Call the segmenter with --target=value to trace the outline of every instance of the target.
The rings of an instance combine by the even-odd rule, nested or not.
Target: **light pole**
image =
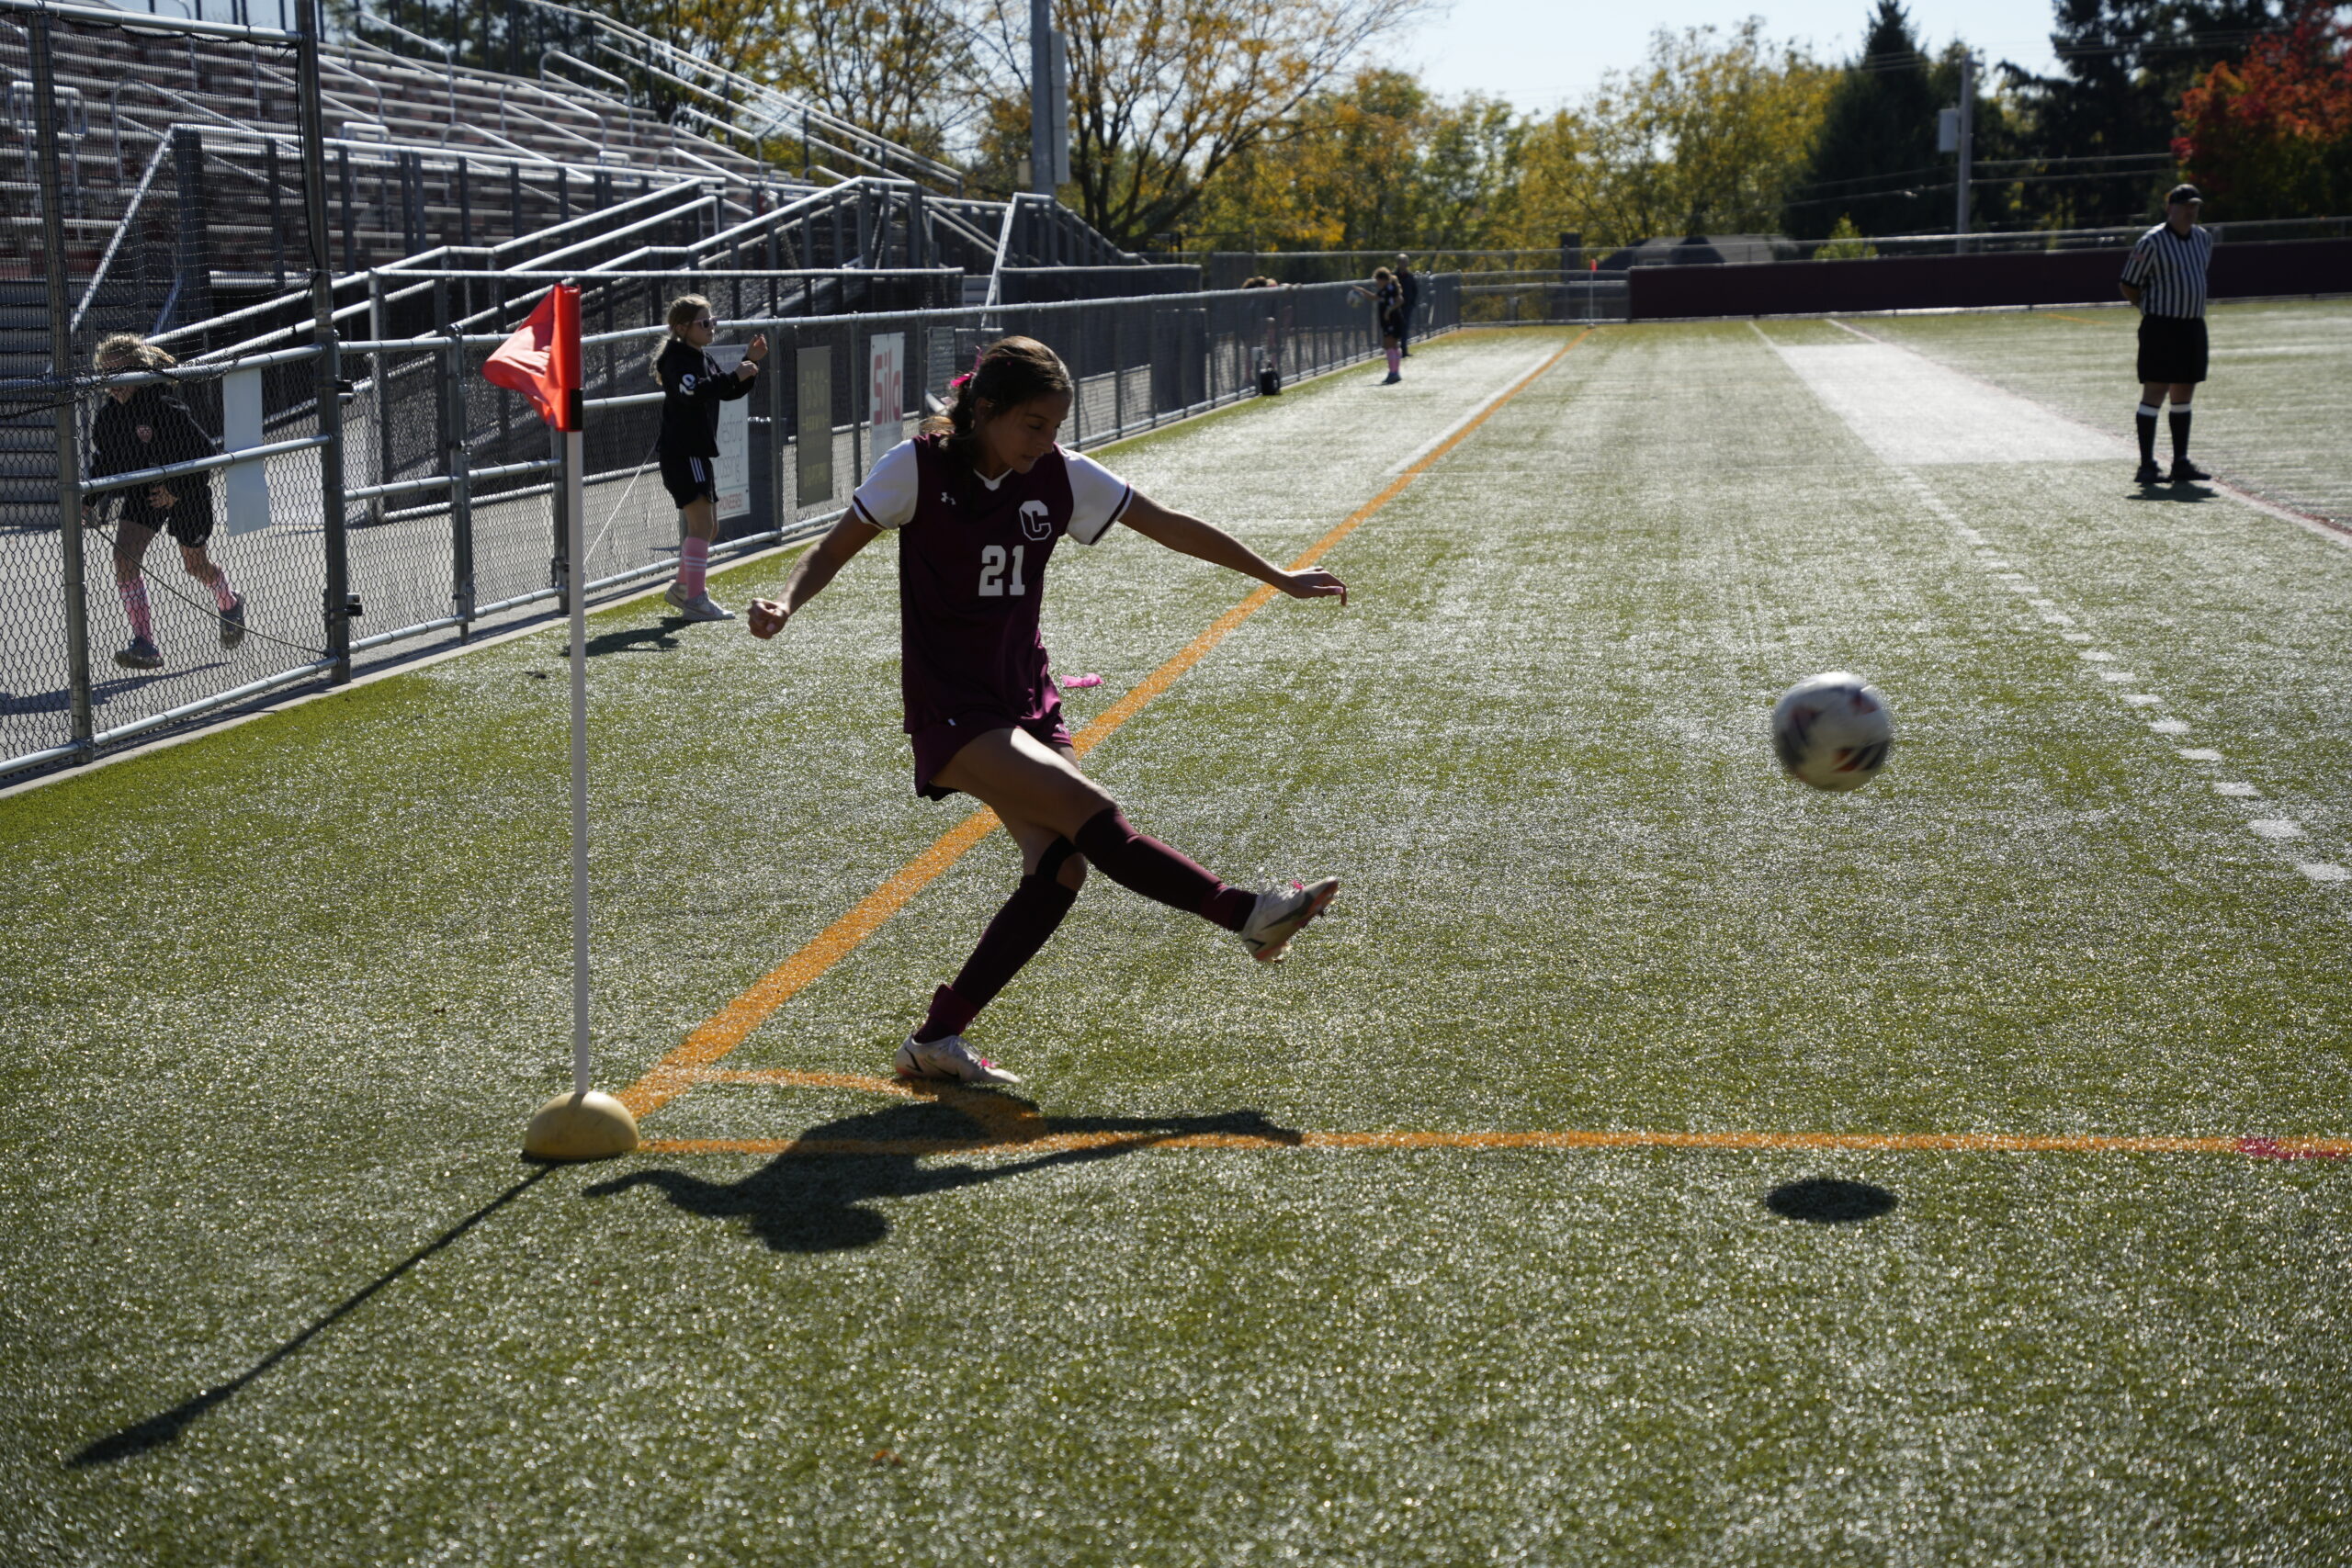
[[[1973,163],[1973,127],[1977,57],[1972,52],[1963,55],[1961,64],[1957,130],[1957,169],[1955,222],[1955,253],[1965,252],[1970,230]]]
[[[1068,73],[1066,41],[1052,27],[1050,0],[1030,0],[1032,99],[1030,191],[1050,197],[1069,178]]]

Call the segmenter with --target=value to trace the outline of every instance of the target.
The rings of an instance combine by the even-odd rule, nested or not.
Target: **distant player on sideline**
[[[1409,335],[1419,297],[1419,282],[1409,265],[1409,256],[1405,253],[1398,253],[1396,275],[1400,291],[1402,307],[1398,335],[1399,357],[1409,357]]]
[[[764,335],[752,337],[742,362],[731,372],[724,370],[707,353],[716,330],[709,300],[690,294],[673,301],[665,317],[672,334],[658,351],[652,371],[664,391],[659,445],[661,477],[682,514],[684,527],[677,576],[664,595],[667,602],[691,622],[731,621],[735,615],[711,600],[707,592],[707,558],[717,532],[715,465],[719,403],[749,395],[768,345]]]
[[[1400,383],[1405,317],[1402,288],[1385,266],[1375,268],[1372,288],[1352,285],[1350,295],[1370,299],[1374,304],[1386,357],[1387,373],[1381,385]]]
[[[2121,274],[2120,291],[2139,310],[2137,372],[2143,394],[2135,418],[2141,459],[2134,479],[2141,485],[2203,480],[2212,477],[2188,458],[2193,391],[2208,374],[2207,274],[2213,244],[2211,233],[2196,222],[2202,197],[2192,185],[2181,184],[2166,194],[2165,222],[2148,229],[2134,245]],[[2154,457],[2156,419],[2168,389],[2171,401],[2170,426],[2173,459],[2168,476],[2160,471]]]
[[[164,664],[155,636],[142,561],[158,531],[167,531],[178,545],[187,573],[210,588],[218,608],[220,648],[233,650],[246,633],[246,601],[235,592],[224,569],[211,559],[207,549],[214,521],[209,473],[198,472],[144,487],[100,493],[85,511],[85,525],[96,522],[97,506],[109,495],[120,497],[113,562],[118,590],[130,624],[131,641],[114,655],[118,665],[132,670],[155,671]],[[89,476],[96,479],[214,456],[218,448],[169,384],[111,386],[94,423]],[[94,364],[100,372],[159,371],[177,363],[172,355],[134,333],[108,336],[95,349]]]
[[[898,533],[905,729],[911,739],[916,793],[933,799],[965,791],[993,808],[1020,850],[1023,874],[952,984],[937,987],[925,1020],[895,1055],[899,1074],[996,1085],[1020,1080],[974,1052],[962,1036],[975,1018],[1048,940],[1073,904],[1090,862],[1123,886],[1233,931],[1254,959],[1272,962],[1337,893],[1336,878],[1256,893],[1224,883],[1182,854],[1133,829],[1112,796],[1079,771],[1039,631],[1045,566],[1061,537],[1093,546],[1116,521],[1167,547],[1251,576],[1295,598],[1346,597],[1345,584],[1328,571],[1285,572],[1216,526],[1154,503],[1090,458],[1062,450],[1055,440],[1072,402],[1071,378],[1050,348],[1024,337],[1006,337],[985,348],[973,374],[960,379],[950,410],[880,457],[841,519],[791,570],[780,601],[754,601],[747,626],[756,637],[772,638],[854,555],[887,531]]]

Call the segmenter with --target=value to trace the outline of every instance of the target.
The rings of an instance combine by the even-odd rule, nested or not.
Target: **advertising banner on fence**
[[[829,346],[799,347],[797,358],[796,408],[797,414],[795,443],[797,474],[797,502],[802,506],[828,502],[833,497],[831,400],[832,389]]]
[[[870,341],[870,420],[874,427],[869,461],[904,440],[904,413],[906,407],[905,358],[905,333],[876,334]]]
[[[752,399],[746,397],[720,402],[717,437],[719,451],[712,465],[717,495],[716,516],[722,522],[749,515],[752,510],[751,491],[751,444],[749,416]],[[741,345],[712,347],[707,352],[723,371],[731,374],[741,365],[746,349]]]

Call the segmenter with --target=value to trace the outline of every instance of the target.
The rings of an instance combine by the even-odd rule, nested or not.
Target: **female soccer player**
[[[714,603],[707,593],[707,557],[717,532],[715,470],[718,403],[749,395],[768,345],[764,335],[753,336],[741,363],[731,374],[722,369],[706,352],[716,332],[710,302],[701,296],[686,295],[672,302],[665,316],[672,335],[658,351],[652,369],[664,392],[659,449],[662,478],[682,515],[684,525],[678,573],[664,598],[690,622],[733,620],[733,614]]]
[[[1385,266],[1375,269],[1371,290],[1356,285],[1350,289],[1351,294],[1374,300],[1386,355],[1388,372],[1381,385],[1401,382],[1401,361],[1406,326],[1404,288]]]
[[[859,551],[888,530],[899,534],[905,729],[912,739],[916,792],[936,799],[962,790],[992,807],[1021,851],[1024,874],[952,984],[937,987],[925,1020],[895,1055],[901,1075],[1004,1085],[1020,1079],[975,1053],[962,1036],[978,1012],[1043,946],[1071,907],[1089,862],[1124,886],[1232,931],[1255,960],[1271,963],[1337,893],[1336,878],[1256,893],[1229,885],[1129,825],[1115,800],[1079,771],[1038,629],[1045,566],[1062,536],[1094,545],[1116,521],[1165,547],[1252,576],[1296,598],[1347,595],[1343,582],[1327,571],[1285,572],[1216,526],[1154,503],[1088,457],[1061,450],[1055,440],[1073,400],[1069,372],[1046,346],[1024,337],[1007,337],[986,348],[947,412],[881,457],[840,520],[789,573],[781,601],[754,601],[748,622],[753,636],[771,638]]]
[[[142,561],[157,533],[167,530],[179,546],[186,571],[210,589],[218,606],[220,648],[235,649],[246,635],[245,600],[232,589],[227,573],[207,552],[214,521],[209,474],[197,472],[143,488],[101,493],[85,512],[85,523],[96,523],[96,504],[109,494],[120,496],[114,561],[117,587],[129,621],[132,639],[114,656],[118,665],[133,670],[160,670],[164,662],[156,641]],[[218,448],[168,384],[107,387],[107,400],[94,422],[89,474],[95,479],[213,456]],[[102,372],[159,371],[176,364],[173,355],[135,333],[109,335],[95,349],[94,365]]]

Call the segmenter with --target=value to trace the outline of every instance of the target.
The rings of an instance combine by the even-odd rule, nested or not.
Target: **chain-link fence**
[[[341,341],[338,419],[321,424],[316,346],[254,349],[154,374],[81,375],[70,386],[87,527],[63,525],[52,423],[44,518],[8,530],[10,625],[0,649],[0,773],[83,757],[274,692],[550,612],[563,574],[552,438],[526,402],[484,380],[481,366],[556,276],[401,270],[369,279],[371,334]],[[688,271],[571,275],[584,287],[586,580],[591,596],[614,596],[674,570],[681,519],[660,482],[655,448],[662,398],[649,369],[669,299],[691,291],[714,300],[729,360],[757,333],[771,340],[765,372],[752,396],[724,406],[718,471],[721,559],[820,530],[880,452],[908,436],[988,340],[1021,333],[1054,346],[1078,383],[1064,444],[1089,447],[1378,354],[1374,312],[1339,284],[987,307],[943,307],[960,291],[960,272],[912,269],[887,273]],[[1451,331],[1463,319],[1459,280],[1430,278],[1423,332]],[[78,597],[62,557],[77,530],[86,558]],[[138,468],[123,456],[123,431],[158,460]],[[66,719],[86,703],[88,739],[77,743]],[[31,378],[54,404],[57,385]],[[829,301],[853,310],[809,316]]]

